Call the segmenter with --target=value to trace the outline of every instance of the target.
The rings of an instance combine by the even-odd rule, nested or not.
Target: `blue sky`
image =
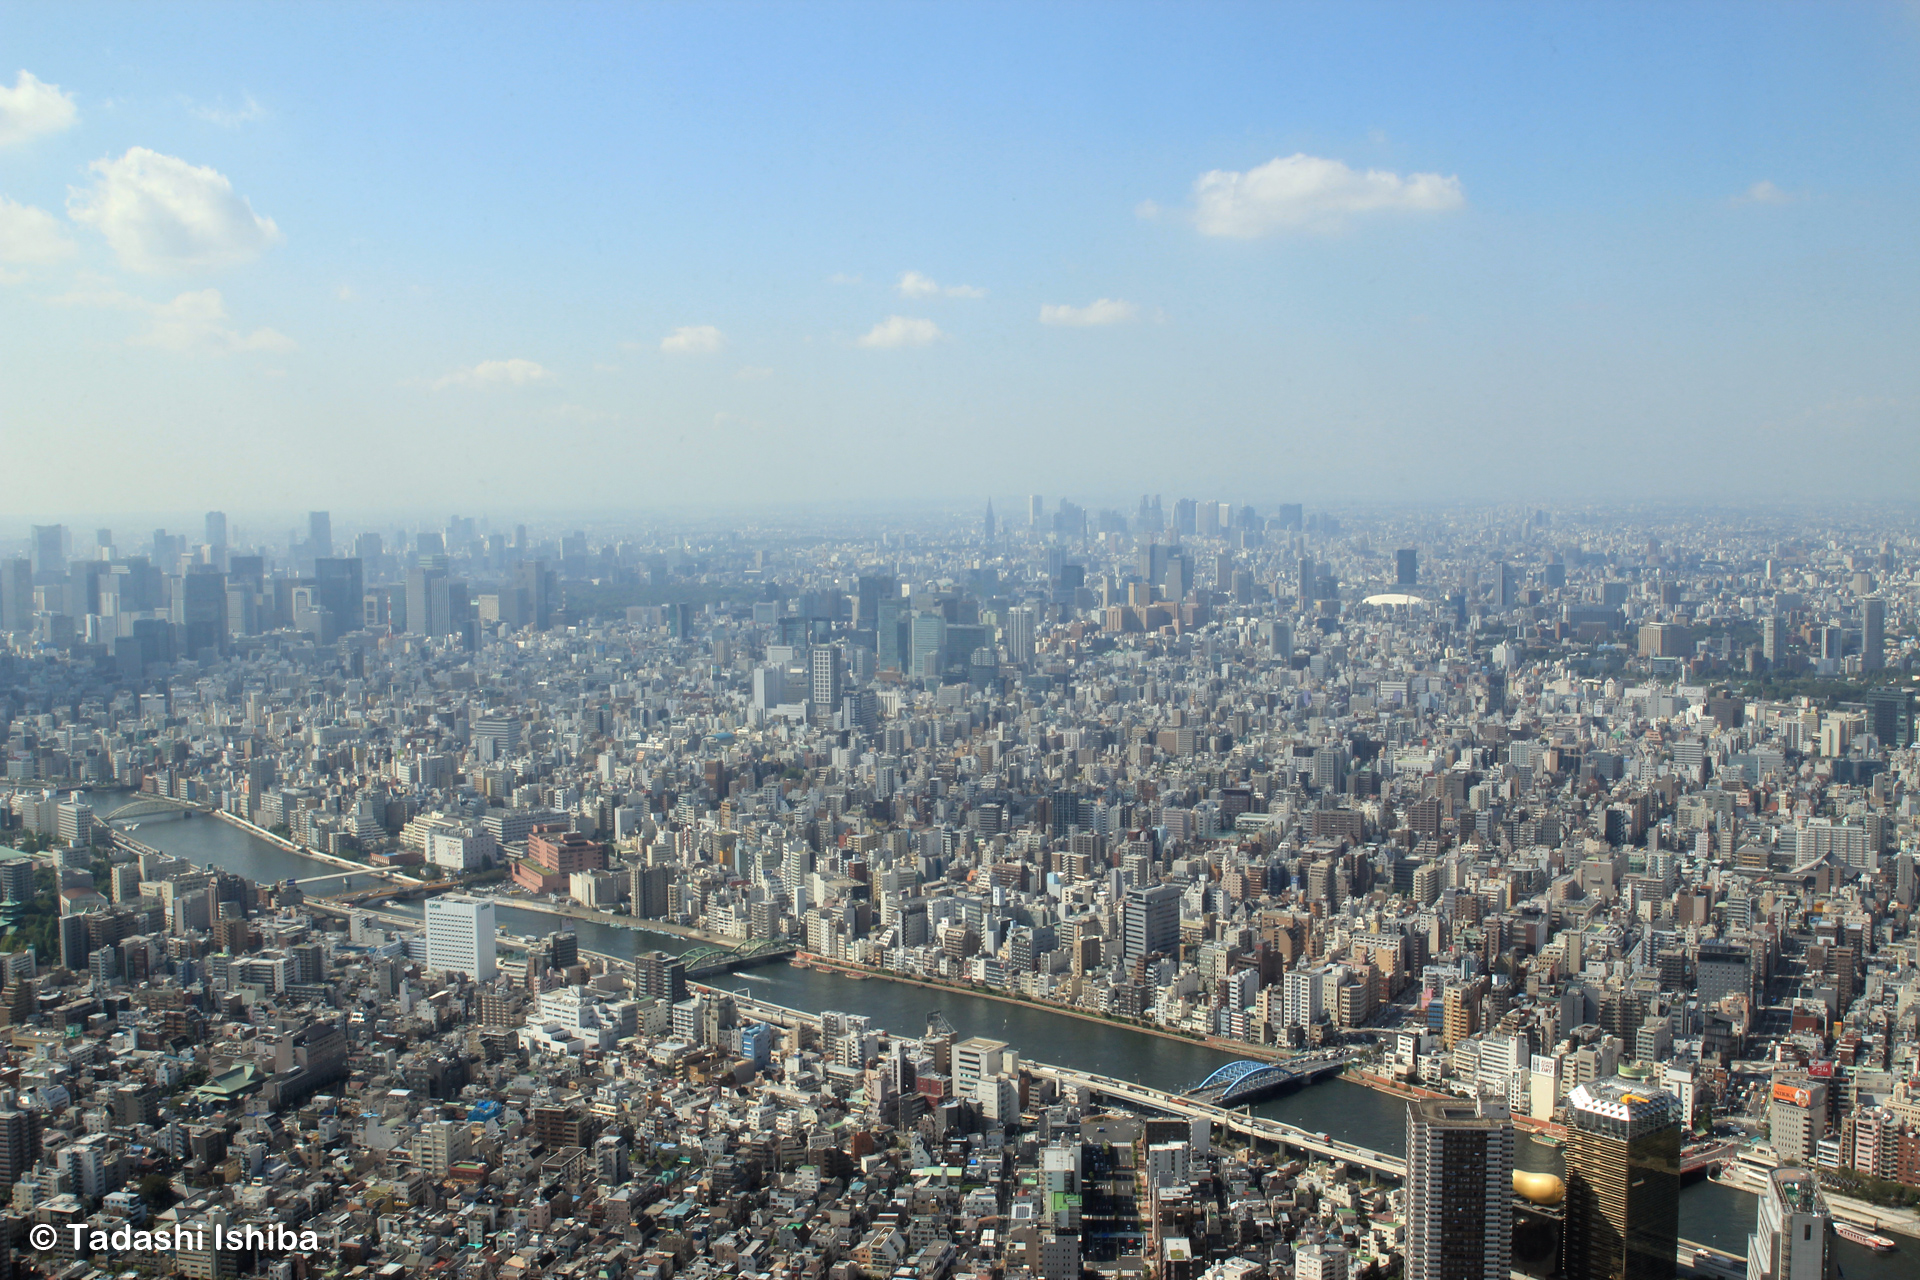
[[[0,416],[22,515],[122,509],[600,511],[772,501],[841,505],[1038,491],[1097,503],[1148,490],[1258,502],[1301,500],[1906,497],[1920,468],[1916,439],[1917,11],[1909,6],[1777,5],[0,6]]]

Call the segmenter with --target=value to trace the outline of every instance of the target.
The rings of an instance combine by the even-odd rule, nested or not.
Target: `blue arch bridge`
[[[1217,1106],[1230,1108],[1248,1103],[1288,1085],[1303,1083],[1341,1069],[1361,1054],[1336,1052],[1301,1056],[1280,1061],[1239,1060],[1222,1066],[1201,1082],[1182,1091],[1190,1098]]]

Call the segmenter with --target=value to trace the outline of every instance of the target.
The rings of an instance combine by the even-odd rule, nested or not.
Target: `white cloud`
[[[95,185],[88,191],[72,190],[67,204],[70,217],[101,232],[124,266],[143,273],[196,267],[221,267],[248,261],[283,238],[274,220],[256,215],[247,200],[235,194],[228,178],[214,170],[135,146],[117,160],[103,159],[91,164]]]
[[[1380,170],[1357,171],[1337,160],[1294,154],[1243,172],[1215,170],[1202,175],[1195,183],[1195,225],[1203,234],[1250,239],[1278,231],[1295,230],[1321,231],[1338,229],[1349,215],[1380,211],[1439,212],[1460,208],[1466,203],[1458,179],[1434,173],[1397,174]]]
[[[1083,307],[1067,305],[1042,305],[1039,320],[1044,324],[1060,326],[1086,327],[1110,325],[1130,321],[1136,318],[1138,309],[1132,302],[1116,299],[1100,298]]]
[[[181,293],[167,303],[155,303],[119,291],[107,290],[75,292],[52,299],[57,304],[125,311],[145,317],[149,328],[127,340],[129,345],[149,346],[169,351],[214,354],[256,351],[285,352],[297,349],[294,341],[276,330],[264,327],[245,334],[231,327],[222,295],[217,288]]]
[[[672,354],[711,354],[720,351],[725,346],[725,337],[717,327],[709,325],[677,327],[660,342],[660,350]]]
[[[770,367],[748,366],[740,366],[733,375],[736,380],[743,381],[757,381],[764,380],[772,376],[775,371]]]
[[[1792,203],[1799,197],[1783,190],[1770,180],[1760,180],[1751,185],[1746,191],[1733,198],[1735,203],[1776,205]]]
[[[71,126],[78,117],[72,95],[61,91],[57,86],[43,82],[23,69],[18,74],[13,89],[0,87],[0,147],[22,142],[41,134],[57,132]]]
[[[59,223],[52,215],[36,207],[21,205],[0,195],[0,262],[28,265],[44,265],[69,257],[77,251],[77,246],[63,234]]]
[[[266,118],[267,112],[249,92],[244,97],[244,104],[238,108],[229,108],[221,104],[208,105],[189,102],[187,108],[191,115],[224,128],[237,128],[244,124]]]
[[[975,299],[987,297],[986,289],[968,285],[959,285],[942,288],[936,281],[919,272],[910,270],[904,272],[895,286],[901,297],[918,298],[943,295],[951,297]]]
[[[343,284],[336,288],[334,297],[341,302],[351,302],[356,300],[357,294],[351,285]]]
[[[483,361],[469,369],[463,369],[442,377],[432,384],[434,391],[457,386],[473,386],[483,388],[521,387],[551,381],[553,374],[537,362],[517,357],[504,360]]]
[[[868,332],[856,340],[857,345],[867,348],[884,349],[925,346],[945,337],[933,321],[894,315],[876,325]]]

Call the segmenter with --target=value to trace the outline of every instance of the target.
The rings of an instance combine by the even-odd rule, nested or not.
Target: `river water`
[[[938,1010],[961,1036],[982,1035],[1006,1041],[1031,1059],[1116,1077],[1175,1092],[1199,1081],[1234,1056],[1204,1046],[1027,1006],[908,984],[791,967],[782,963],[736,973],[721,983],[751,997],[811,1012],[834,1010],[868,1016],[877,1025],[907,1036],[922,1034],[930,1014]],[[1253,1107],[1256,1114],[1395,1155],[1405,1152],[1405,1102],[1341,1079],[1294,1088]],[[142,820],[134,838],[198,864],[212,863],[256,881],[302,879],[338,871],[334,865],[287,852],[236,827],[204,816]],[[1703,1179],[1682,1188],[1680,1235],[1743,1256],[1756,1218],[1756,1197]],[[500,928],[534,938],[571,926],[585,949],[627,957],[650,949],[682,954],[700,943],[673,935],[622,929],[499,904],[495,915]],[[1917,1243],[1904,1240],[1898,1253],[1879,1255],[1844,1241],[1836,1242],[1845,1280],[1911,1280]],[[1522,1136],[1517,1143],[1516,1162],[1522,1169],[1564,1174],[1561,1152]],[[384,909],[418,916],[423,910],[417,902],[396,904]],[[337,881],[320,891],[339,892]]]

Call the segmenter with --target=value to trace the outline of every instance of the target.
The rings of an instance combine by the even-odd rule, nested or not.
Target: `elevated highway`
[[[1274,1121],[1117,1078],[1024,1060],[1022,1065],[1038,1078],[1050,1079],[1059,1085],[1075,1087],[1136,1108],[1192,1118],[1205,1118],[1220,1129],[1242,1134],[1248,1138],[1280,1144],[1326,1158],[1360,1166],[1386,1176],[1403,1179],[1406,1167],[1403,1159]],[[819,1025],[819,1016],[732,992],[738,1008],[780,1026]]]

